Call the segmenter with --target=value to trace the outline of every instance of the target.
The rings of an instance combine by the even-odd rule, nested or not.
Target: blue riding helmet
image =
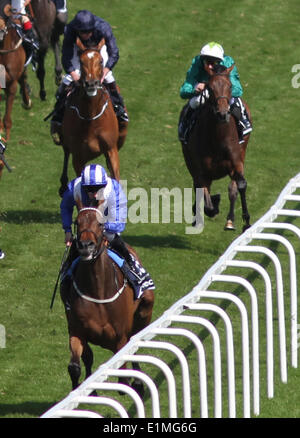
[[[74,28],[78,31],[88,31],[93,29],[95,25],[95,16],[90,11],[86,10],[80,10],[76,15],[73,21]]]
[[[83,169],[83,170],[81,174],[81,185],[84,186],[96,186],[103,187],[107,185],[107,174],[105,170],[101,165],[97,164],[92,164],[87,166]]]

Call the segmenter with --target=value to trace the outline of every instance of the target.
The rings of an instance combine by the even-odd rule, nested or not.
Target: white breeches
[[[105,44],[100,51],[103,61],[104,68],[108,60],[107,48]],[[104,80],[104,83],[111,83],[115,81],[112,71],[109,71]],[[69,85],[73,80],[72,76],[70,74],[66,74],[64,77],[62,82],[66,85]],[[78,70],[77,71],[80,75],[80,71]]]

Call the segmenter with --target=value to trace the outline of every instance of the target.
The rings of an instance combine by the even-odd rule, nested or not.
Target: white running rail
[[[238,358],[242,365],[243,417],[259,415],[261,391],[260,384],[260,360],[259,341],[260,335],[258,301],[258,296],[265,297],[265,311],[267,398],[274,398],[274,370],[276,362],[274,351],[274,301],[278,312],[279,359],[281,381],[287,383],[288,361],[294,369],[298,367],[297,324],[297,284],[296,257],[293,245],[287,238],[282,236],[282,230],[287,230],[300,239],[300,228],[293,224],[280,221],[281,216],[297,221],[300,216],[300,210],[285,207],[287,202],[293,205],[300,202],[300,195],[295,193],[300,187],[300,172],[296,177],[292,178],[281,193],[276,202],[265,215],[234,241],[220,258],[206,273],[193,290],[169,308],[163,315],[142,331],[133,337],[125,347],[100,367],[75,390],[70,393],[67,397],[43,414],[42,418],[68,417],[73,418],[102,418],[100,407],[113,409],[116,416],[126,418],[130,416],[120,401],[114,399],[110,392],[123,391],[132,401],[138,418],[160,418],[162,414],[159,393],[160,389],[156,381],[144,372],[129,369],[125,370],[118,369],[126,362],[136,362],[149,364],[164,375],[167,386],[168,411],[164,415],[170,418],[191,418],[193,409],[191,402],[191,386],[199,388],[199,401],[193,401],[200,407],[194,410],[194,416],[205,418],[209,416],[207,364],[209,360],[213,365],[213,401],[210,416],[219,417],[225,416],[224,407],[224,396],[222,377],[222,365],[226,363],[227,373],[226,379],[228,414],[230,418],[236,417],[236,367],[235,342],[237,335],[241,342],[242,357]],[[148,389],[151,402],[151,413],[146,414],[146,409],[142,399],[131,387],[110,380],[115,377],[138,377]],[[286,298],[283,282],[283,268],[278,256],[267,246],[275,242],[278,248],[287,250],[289,263],[289,297],[290,307],[287,314]],[[175,343],[179,338],[188,340],[197,353],[198,367],[198,376],[191,376],[189,363],[183,352]],[[265,289],[259,292],[242,276],[224,274],[227,268],[238,268],[240,272],[255,272],[261,275]],[[262,254],[275,269],[275,286],[272,290],[271,278],[266,268],[251,260],[239,260],[234,257],[248,254]],[[211,338],[213,357],[207,356],[202,340],[187,328],[189,324],[198,325],[204,328]],[[236,308],[240,317],[241,325],[238,333],[234,332],[229,315],[222,307],[211,303],[212,299],[230,303],[230,308]],[[242,295],[237,296],[227,291],[207,290],[212,286],[215,290],[217,282],[240,285],[249,293],[245,295],[250,305],[243,302]],[[216,315],[225,324],[226,348],[222,348],[218,325],[214,326],[206,316],[207,311]],[[165,350],[179,366],[180,371],[179,376],[174,374],[173,369],[163,359],[156,357],[154,351]],[[95,389],[110,396],[89,396]],[[166,335],[172,342],[159,341],[160,335]],[[182,398],[182,412],[179,411],[178,391]],[[287,339],[290,339],[290,354],[287,353]],[[290,327],[286,328],[286,320],[290,320]],[[141,354],[140,349],[151,352]],[[90,406],[82,410],[81,404]],[[226,360],[221,361],[225,350]],[[92,411],[94,406],[98,407],[97,412]],[[276,230],[281,230],[281,234],[276,234]]]

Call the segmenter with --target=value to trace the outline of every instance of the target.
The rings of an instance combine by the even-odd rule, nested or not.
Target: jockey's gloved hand
[[[71,246],[73,240],[73,236],[71,232],[66,232],[65,235],[65,243],[67,246]]]

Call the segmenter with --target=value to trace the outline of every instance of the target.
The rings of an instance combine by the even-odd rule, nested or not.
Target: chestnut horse
[[[0,17],[0,65],[5,66],[5,82],[6,108],[3,120],[0,120],[0,129],[1,131],[5,130],[6,141],[10,139],[10,134],[12,123],[11,114],[15,97],[18,87],[18,83],[20,83],[23,106],[26,109],[31,109],[32,103],[29,94],[29,88],[27,82],[27,78],[26,71],[24,67],[26,59],[25,51],[22,45],[22,39],[19,35],[11,18],[9,17],[6,19]]]
[[[221,195],[210,196],[210,192],[212,181],[227,176],[231,177],[228,189],[230,207],[226,224],[224,229],[229,230],[235,229],[234,222],[234,209],[238,191],[240,195],[242,207],[242,216],[244,223],[243,231],[250,227],[250,218],[247,207],[246,196],[247,183],[244,174],[244,165],[246,150],[250,134],[244,137],[244,142],[240,145],[237,129],[236,120],[230,111],[231,85],[229,74],[233,67],[226,69],[225,66],[223,71],[211,74],[206,87],[209,93],[209,97],[205,104],[200,108],[189,138],[187,144],[182,142],[182,150],[187,167],[193,179],[194,189],[204,188],[204,211],[207,216],[214,217],[219,211],[218,207]],[[199,207],[194,204],[194,214]],[[247,105],[245,104],[249,115],[250,115]]]
[[[92,373],[93,355],[89,342],[116,353],[125,345],[132,336],[150,324],[154,302],[154,294],[152,290],[145,290],[140,299],[134,300],[134,292],[116,264],[112,261],[107,252],[107,248],[103,234],[104,227],[103,222],[103,216],[98,209],[89,207],[80,209],[76,220],[77,228],[77,249],[80,255],[80,259],[72,276],[72,283],[68,299],[69,307],[66,311],[68,325],[71,359],[68,368],[73,390],[78,386],[81,372],[80,359],[84,363],[87,377]],[[137,381],[132,385],[142,396],[143,390],[141,382]],[[128,383],[127,379],[119,379],[124,383]],[[61,288],[61,296],[64,302],[64,295]],[[135,369],[139,369],[138,364],[134,364]],[[127,368],[125,363],[122,368]],[[137,257],[131,248],[131,252]]]
[[[36,74],[40,84],[40,91],[39,93],[41,101],[46,99],[45,81],[45,59],[49,46],[51,46],[54,52],[55,62],[55,81],[56,85],[60,84],[62,77],[61,50],[60,49],[60,37],[63,33],[64,29],[64,24],[59,21],[56,17],[56,7],[52,0],[31,0],[31,4],[27,7],[39,39],[39,49],[37,53],[37,67]]]
[[[101,82],[103,67],[100,51],[105,42],[103,38],[96,48],[86,48],[78,38],[77,45],[80,50],[81,76],[78,87],[67,99],[62,126],[61,138],[64,151],[64,159],[63,170],[60,181],[61,185],[59,192],[61,196],[67,187],[68,179],[68,165],[69,155],[72,154],[73,167],[77,176],[79,176],[87,162],[92,160],[102,154],[105,155],[107,166],[113,179],[120,180],[119,157],[119,150],[124,143],[127,133],[128,122],[118,122],[109,94],[105,86]]]

